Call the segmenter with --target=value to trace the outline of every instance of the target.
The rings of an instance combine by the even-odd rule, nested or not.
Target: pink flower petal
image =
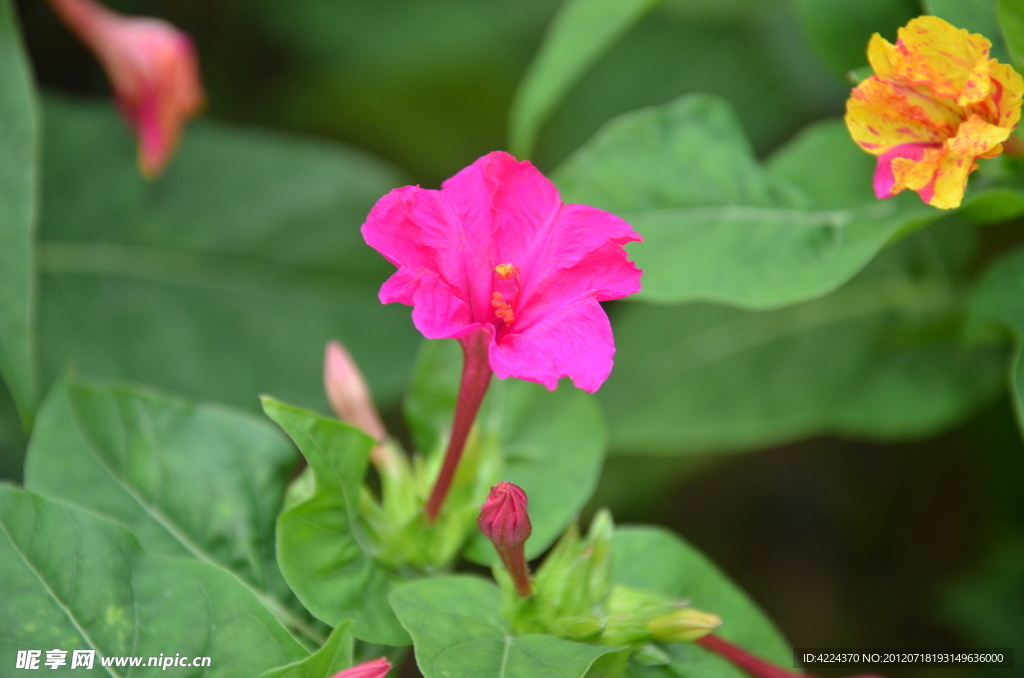
[[[489,357],[492,369],[499,378],[515,377],[540,383],[550,390],[555,390],[561,377],[570,377],[576,387],[592,393],[597,391],[610,374],[615,350],[610,322],[600,305],[594,298],[586,298],[549,315],[524,332],[506,336],[503,341],[491,345]]]
[[[892,163],[895,158],[905,158],[920,161],[928,148],[935,148],[933,144],[911,144],[898,145],[878,157],[873,183],[877,198],[881,199],[892,197],[899,193],[901,189],[894,192],[896,182],[892,168]]]

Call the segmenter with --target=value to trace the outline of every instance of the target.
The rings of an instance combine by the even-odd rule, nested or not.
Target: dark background
[[[702,549],[759,602],[795,646],[832,647],[994,647],[1024,639],[1024,455],[1010,403],[1005,397],[962,425],[934,439],[886,445],[820,438],[761,451],[712,457],[609,458],[594,506],[609,505],[619,521],[666,524]],[[431,187],[484,153],[505,146],[507,114],[515,90],[559,2],[552,0],[141,0],[108,3],[121,11],[164,17],[188,31],[197,41],[209,99],[207,115],[229,121],[283,129],[340,141],[377,153],[405,170],[414,182]],[[764,157],[809,121],[840,114],[850,86],[840,77],[845,64],[819,58],[795,4],[780,0],[666,0],[593,67],[543,130],[535,160],[544,171],[552,168],[612,116],[694,91],[716,92],[735,106],[758,154]],[[89,96],[110,96],[105,77],[94,59],[55,19],[42,0],[19,1],[35,72],[44,87]],[[1014,671],[897,667],[883,671],[888,676],[1024,675],[1024,655]],[[21,440],[2,442],[1,474],[18,478]],[[985,231],[989,250],[1022,240],[1013,224]],[[897,0],[880,11],[895,26],[920,9]]]

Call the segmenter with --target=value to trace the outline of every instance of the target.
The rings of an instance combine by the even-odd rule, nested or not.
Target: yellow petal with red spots
[[[907,26],[899,30],[896,48],[889,57],[893,67],[891,76],[911,84],[928,86],[936,95],[957,100],[963,95],[967,85],[971,83],[972,93],[968,100],[987,86],[981,81],[983,74],[975,71],[982,61],[986,70],[991,43],[984,37],[953,26],[940,18],[932,16],[921,16],[909,22]],[[987,90],[981,97],[987,96]]]
[[[964,116],[961,111],[945,102],[924,95],[915,88],[906,87],[875,77],[871,77],[862,82],[853,92],[847,103],[846,123],[854,140],[863,148],[872,154],[880,155],[892,147],[907,143],[931,143],[940,144],[955,134]]]
[[[870,39],[867,52],[869,62],[876,76],[882,77],[886,77],[892,74],[893,67],[892,66],[891,55],[895,47],[883,38],[876,32]]]
[[[941,209],[954,209],[960,206],[965,192],[968,176],[977,166],[972,157],[947,153],[943,158],[936,176],[931,198],[927,200],[928,204]]]
[[[1009,128],[1000,127],[986,122],[976,115],[972,115],[968,120],[961,125],[956,136],[946,141],[947,150],[952,154],[966,156],[972,159],[985,154],[989,152],[1008,138],[1011,132]]]
[[[989,98],[983,105],[993,113],[988,116],[989,120],[1002,127],[1015,128],[1021,118],[1021,104],[1024,97],[1024,80],[1021,76],[1012,66],[1000,63],[994,59],[990,61],[990,75],[993,81],[993,91]]]

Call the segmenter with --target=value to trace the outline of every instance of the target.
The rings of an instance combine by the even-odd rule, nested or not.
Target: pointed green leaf
[[[695,608],[719,615],[724,622],[715,634],[768,661],[783,667],[791,666],[792,652],[782,635],[755,603],[700,552],[675,535],[661,528],[644,526],[628,526],[615,530],[612,578],[614,582],[637,589],[655,592],[690,602]],[[746,678],[746,674],[719,657],[692,643],[666,645],[673,659],[667,668],[644,671],[643,676],[686,676],[690,678]]]
[[[619,309],[615,317],[616,369],[599,394],[609,422],[612,449],[619,454],[680,454],[761,448],[809,436],[830,434],[882,440],[923,437],[937,433],[991,401],[999,391],[1002,351],[996,348],[964,345],[963,334],[967,287],[964,277],[973,252],[974,228],[961,223],[947,222],[913,235],[883,253],[853,281],[824,298],[773,311],[755,312],[701,303],[670,308],[634,303]]]
[[[394,168],[363,153],[334,144],[204,121],[191,125],[172,164],[163,178],[149,183],[138,176],[133,138],[110,105],[88,105],[51,97],[45,108],[44,204],[40,244],[41,288],[40,334],[43,377],[53,382],[69,362],[87,375],[149,383],[191,396],[255,408],[259,392],[273,392],[309,406],[322,405],[322,359],[325,342],[334,336],[345,341],[380,400],[396,399],[406,380],[419,337],[410,322],[408,307],[380,304],[376,291],[394,268],[364,243],[358,228],[376,200],[403,180]]]
[[[730,107],[723,100],[706,95],[689,95],[664,106],[637,111],[613,120],[554,174],[564,200],[608,209],[630,222],[646,240],[628,246],[633,259],[644,272],[642,291],[632,299],[669,303],[711,301],[764,310],[818,297],[837,288],[862,269],[893,237],[941,215],[910,192],[889,200],[837,205],[835,195],[813,196],[757,163]],[[831,135],[825,148],[801,136],[783,153],[807,175],[852,173],[866,187],[871,186],[871,165],[848,136]]]
[[[37,153],[38,127],[35,93],[13,3],[9,0],[0,0],[0,151],[0,375],[13,396],[25,425],[30,423],[34,406],[33,343],[32,334],[34,284],[33,247],[38,185]]]
[[[502,480],[521,486],[529,497],[533,533],[527,544],[527,557],[532,559],[545,551],[589,500],[600,473],[606,442],[605,426],[596,398],[566,383],[551,393],[541,385],[514,379],[503,380],[493,379],[489,393],[477,419],[478,426],[496,434],[505,460]],[[461,349],[454,340],[423,342],[405,404],[405,412],[418,449],[424,453],[435,452],[439,440],[445,438],[451,426],[462,363]],[[475,562],[490,564],[496,562],[493,545],[476,531],[466,556]]]
[[[580,78],[606,50],[660,0],[567,0],[554,19],[542,44],[519,87],[512,105],[510,117],[510,149],[513,154],[521,158],[529,157],[543,124]]]
[[[338,672],[351,667],[353,663],[353,647],[352,622],[342,622],[333,630],[325,644],[316,652],[297,662],[261,673],[258,678],[328,678]]]
[[[501,594],[494,584],[472,576],[455,576],[415,581],[396,587],[391,596],[392,607],[414,641],[417,664],[426,678],[582,678],[599,658],[618,652],[618,648],[593,646],[536,634],[512,636],[501,612]]]
[[[68,651],[68,668],[73,649],[95,649],[100,656],[154,657],[169,652],[212,658],[210,666],[187,674],[214,677],[252,676],[273,667],[300,660],[308,654],[243,584],[221,569],[205,563],[147,555],[126,529],[93,514],[0,484],[0,577],[4,582],[4,595],[0,597],[0,665],[13,668],[18,650],[46,650],[57,648]],[[112,678],[164,675],[161,668],[101,668],[98,655],[93,666]]]
[[[390,645],[408,645],[408,637],[391,610],[386,597],[398,577],[377,565],[371,543],[362,526],[359,516],[359,497],[369,454],[374,445],[373,439],[352,426],[264,397],[263,402],[265,413],[288,434],[308,461],[314,483],[312,494],[284,510],[277,520],[277,555],[280,568],[292,590],[314,616],[331,625],[347,620],[355,621],[353,633],[358,638],[369,642]]]
[[[127,526],[151,554],[192,558],[224,567],[239,576],[292,625],[303,629],[306,624],[282,604],[294,600],[275,563],[274,522],[281,505],[285,485],[297,459],[290,445],[273,426],[256,416],[215,405],[196,405],[143,388],[74,382],[55,386],[42,407],[26,459],[25,484],[28,489],[84,508]]]

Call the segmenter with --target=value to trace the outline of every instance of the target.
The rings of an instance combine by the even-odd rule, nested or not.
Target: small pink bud
[[[527,497],[524,491],[516,485],[506,482],[502,482],[492,488],[478,518],[478,527],[492,541],[500,558],[516,587],[519,597],[526,597],[532,594],[532,585],[526,560],[524,546],[532,531],[531,525],[527,510]]]
[[[158,19],[124,16],[90,0],[50,0],[50,4],[61,18],[94,53],[103,65],[111,82],[118,104],[134,129],[138,140],[140,172],[149,179],[161,172],[174,153],[184,122],[198,112],[205,99],[195,50],[189,37],[167,22]]]
[[[330,678],[384,678],[393,667],[386,657],[381,658],[358,665],[335,674]]]
[[[478,518],[478,527],[494,544],[499,553],[510,550],[523,545],[531,534],[532,528],[527,510],[527,498],[525,492],[516,485],[506,482],[502,482],[492,488]]]
[[[380,442],[387,438],[387,432],[378,414],[363,376],[349,353],[340,342],[333,340],[326,345],[324,368],[324,385],[327,396],[333,410],[338,418],[359,428]]]

